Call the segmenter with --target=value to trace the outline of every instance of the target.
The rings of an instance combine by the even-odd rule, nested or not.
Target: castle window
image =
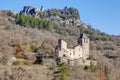
[[[65,53],[64,55],[63,53],[63,57],[66,57]]]
[[[60,13],[63,14],[63,12]]]
[[[70,13],[67,12],[66,14],[68,15]]]
[[[71,56],[71,53],[70,54]]]
[[[88,40],[86,39],[82,40],[85,42],[83,43],[88,43]]]

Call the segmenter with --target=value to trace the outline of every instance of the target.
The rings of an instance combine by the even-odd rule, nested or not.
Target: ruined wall
[[[60,47],[60,49],[67,49],[67,44],[64,40],[60,39],[58,43],[58,44]]]
[[[74,50],[74,59],[82,58],[83,56],[83,51],[81,46],[79,45],[75,47]]]

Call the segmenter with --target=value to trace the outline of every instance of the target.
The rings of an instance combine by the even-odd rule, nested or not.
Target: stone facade
[[[72,66],[75,65],[89,64],[90,62],[91,61],[87,60],[89,57],[89,38],[84,34],[83,34],[79,37],[78,42],[78,43],[75,47],[71,48],[69,48],[68,49],[67,44],[64,40],[60,39],[58,40],[58,44],[55,49],[54,59],[55,59],[58,64],[62,62],[64,62]]]

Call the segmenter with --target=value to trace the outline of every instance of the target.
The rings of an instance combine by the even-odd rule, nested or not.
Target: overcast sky
[[[112,35],[112,34],[116,35],[120,35],[120,0],[0,0],[0,10],[16,10],[18,12],[23,9],[24,6],[32,6],[38,8],[39,8],[43,5],[45,9],[52,8],[58,8],[62,9],[66,6],[70,7],[74,7],[78,9],[80,14],[81,19],[84,23],[92,25],[93,28],[101,30],[101,31]]]

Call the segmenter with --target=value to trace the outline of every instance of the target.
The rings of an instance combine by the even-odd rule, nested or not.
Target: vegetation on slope
[[[80,34],[80,32],[83,32],[87,34],[90,39],[90,58],[92,59],[96,59],[98,62],[97,68],[96,66],[94,70],[89,70],[87,71],[80,67],[78,68],[76,68],[72,71],[71,71],[73,79],[80,80],[78,79],[85,80],[100,80],[98,79],[107,80],[118,80],[120,77],[120,49],[119,40],[117,40],[109,35],[99,31],[100,30],[93,29],[90,25],[86,25],[87,27],[87,28],[83,26],[85,25],[79,26],[69,26],[67,25],[65,26],[61,24],[57,21],[51,21],[51,25],[53,25],[53,29],[51,30],[47,30],[46,28],[40,27],[39,31],[38,28],[39,24],[38,26],[36,23],[40,21],[36,18],[28,16],[23,15],[19,15],[17,16],[22,16],[23,20],[21,21],[16,16],[16,22],[13,20],[12,22],[8,20],[6,14],[4,20],[0,20],[0,64],[5,65],[8,63],[13,55],[17,57],[17,58],[21,58],[27,60],[29,60],[29,57],[34,53],[40,53],[47,54],[51,55],[54,51],[54,49],[57,43],[57,40],[60,38],[64,39],[68,44],[68,46],[72,47],[77,44],[77,40]],[[35,28],[31,23],[31,21],[29,24],[29,20],[33,21],[34,24],[34,18],[35,19]],[[21,25],[22,23],[22,26],[26,26],[25,27],[21,27]],[[16,23],[19,24],[19,25],[14,24]],[[25,19],[27,20],[24,21],[24,18]],[[41,23],[40,25],[43,26]]]
[[[62,80],[66,80],[70,79],[70,68],[68,67],[69,66],[64,63],[62,63],[58,65],[58,69],[54,72],[55,76],[55,80],[58,80],[58,78]]]
[[[41,19],[36,18],[33,16],[26,16],[21,14],[17,14],[16,17],[16,24],[19,24],[21,26],[27,26],[25,27],[30,26],[33,28],[44,29],[45,29],[49,30],[51,26],[51,24],[49,20]]]

